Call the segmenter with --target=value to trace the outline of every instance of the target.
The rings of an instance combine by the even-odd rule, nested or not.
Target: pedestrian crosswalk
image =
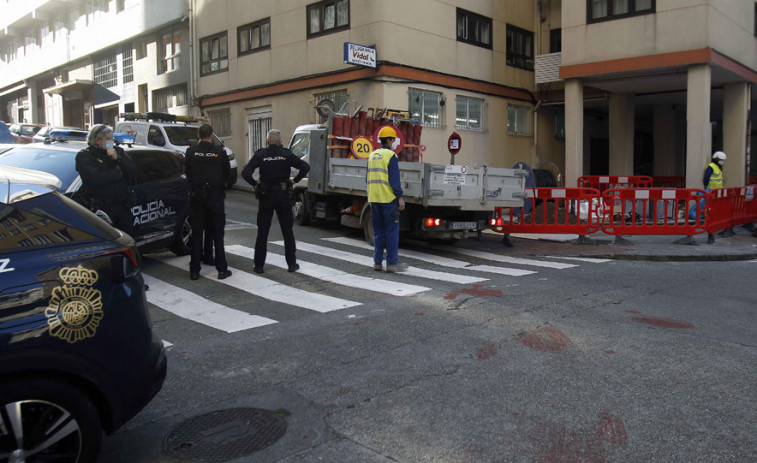
[[[524,258],[462,247],[446,246],[430,246],[414,250],[400,249],[400,260],[411,265],[399,275],[373,271],[372,247],[363,241],[343,237],[321,238],[315,242],[297,241],[299,270],[293,274],[282,273],[274,269],[287,269],[287,264],[283,255],[274,251],[283,249],[284,241],[271,241],[266,260],[266,273],[258,275],[244,270],[253,266],[254,249],[240,244],[226,245],[227,259],[243,268],[230,267],[233,275],[223,280],[216,279],[217,272],[212,268],[204,267],[199,281],[172,284],[162,265],[188,271],[190,256],[155,255],[150,257],[156,264],[147,266],[143,276],[150,288],[146,295],[149,303],[176,316],[222,332],[233,333],[276,324],[288,317],[275,317],[276,310],[262,311],[266,316],[249,313],[250,301],[270,307],[296,307],[306,312],[329,313],[375,301],[373,294],[386,298],[412,296],[438,289],[449,291],[451,285],[480,284],[494,278],[526,277],[545,270],[537,269],[561,270],[573,268],[583,264],[599,264],[609,261],[604,259],[560,257]],[[213,285],[222,285],[226,288],[224,301],[232,300],[235,292],[239,293],[239,304],[235,307],[226,306],[205,295],[214,292],[206,290]],[[566,263],[561,261],[568,260],[576,263]]]

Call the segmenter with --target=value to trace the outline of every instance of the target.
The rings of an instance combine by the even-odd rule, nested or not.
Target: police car
[[[57,177],[43,172],[0,166],[0,461],[13,462],[45,461],[87,463],[96,461],[104,432],[113,433],[149,403],[161,388],[166,375],[166,357],[161,340],[154,336],[145,296],[140,256],[133,239],[117,230],[65,195],[56,192],[63,186]]]
[[[177,255],[184,255],[190,252],[191,227],[189,221],[188,183],[184,174],[183,160],[174,152],[158,148],[134,145],[122,145],[125,151],[134,161],[138,172],[137,181],[134,187],[136,202],[131,208],[134,228],[134,238],[142,252],[168,247]],[[82,203],[83,199],[78,193],[82,183],[79,175],[75,168],[75,159],[77,152],[87,147],[86,143],[74,141],[61,141],[59,136],[52,141],[22,145],[15,145],[0,155],[0,166],[10,166],[38,170],[52,174],[61,180],[62,184],[58,191]]]

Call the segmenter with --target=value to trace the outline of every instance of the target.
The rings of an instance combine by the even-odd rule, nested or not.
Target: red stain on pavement
[[[497,297],[502,295],[502,292],[498,290],[488,289],[479,284],[473,284],[473,288],[465,288],[458,290],[453,291],[444,296],[444,299],[453,300],[460,294],[465,294],[472,295],[478,297],[488,296],[493,297]]]
[[[633,320],[640,323],[661,327],[666,328],[689,329],[693,329],[696,327],[692,324],[687,322],[671,320],[657,318],[655,317],[634,317]]]
[[[626,310],[626,313],[637,314],[641,314],[641,312],[634,310]]]
[[[415,313],[416,316],[422,316],[425,314],[421,312],[418,313]]]
[[[613,350],[608,350],[604,352],[609,355],[614,354],[617,352]]]
[[[532,331],[519,333],[517,336],[519,341],[523,344],[537,351],[554,351],[563,349],[571,342],[570,338],[559,330],[549,327],[541,327]]]
[[[568,429],[564,423],[550,423],[542,424],[531,437],[536,451],[536,461],[540,463],[605,463],[607,458],[608,445],[624,445],[628,440],[628,435],[623,420],[616,416],[606,413],[599,413],[596,427],[586,427],[578,429]]]
[[[477,348],[476,352],[476,356],[478,360],[485,360],[490,358],[496,354],[498,350],[497,344],[491,342],[487,342],[481,347]]]

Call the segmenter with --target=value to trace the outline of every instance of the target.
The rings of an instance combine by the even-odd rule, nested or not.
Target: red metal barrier
[[[748,180],[749,185],[753,185],[757,184],[757,176],[752,176],[750,177],[749,178],[749,182]]]
[[[710,190],[708,200],[710,207],[710,213],[708,219],[708,233],[713,234],[718,231],[738,225],[750,224],[757,221],[757,198],[754,197],[757,192],[757,185],[751,185],[747,187],[736,187],[716,189]]]
[[[690,243],[693,235],[707,232],[707,205],[701,199],[706,198],[707,191],[695,189],[660,189],[642,188],[628,189],[609,189],[602,194],[602,202],[605,206],[602,232],[616,236],[616,241],[623,235],[687,235],[688,239],[679,242]],[[693,205],[695,214],[694,218],[689,218],[689,210]]]
[[[592,188],[596,189],[601,193],[607,190],[617,188],[647,188],[652,187],[653,182],[653,178],[649,176],[583,176],[578,178],[577,185],[580,188]]]
[[[685,188],[685,177],[681,176],[654,176],[652,186],[656,188]]]
[[[508,235],[512,233],[531,233],[554,234],[566,233],[577,234],[583,237],[600,229],[601,214],[599,210],[599,190],[586,188],[531,188],[526,190],[526,198],[524,202],[524,208],[496,208],[494,218],[498,218],[496,231]]]

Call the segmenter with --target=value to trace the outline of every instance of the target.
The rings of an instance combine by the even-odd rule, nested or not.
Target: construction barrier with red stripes
[[[578,178],[577,185],[580,188],[592,188],[596,189],[601,193],[609,189],[618,188],[636,188],[634,187],[645,188],[652,187],[653,183],[653,178],[649,176],[583,176]]]
[[[523,208],[499,208],[494,212],[498,222],[495,231],[508,235],[514,233],[545,234],[561,234],[568,233],[580,235],[577,243],[592,242],[586,236],[600,230],[605,233],[616,237],[616,243],[624,241],[621,237],[625,235],[683,235],[687,237],[675,242],[681,244],[693,244],[693,234],[709,233],[709,242],[714,242],[713,234],[718,231],[741,225],[757,222],[757,184],[747,187],[715,189],[708,192],[700,189],[668,188],[612,188],[601,193],[595,188],[534,188],[528,190]]]

